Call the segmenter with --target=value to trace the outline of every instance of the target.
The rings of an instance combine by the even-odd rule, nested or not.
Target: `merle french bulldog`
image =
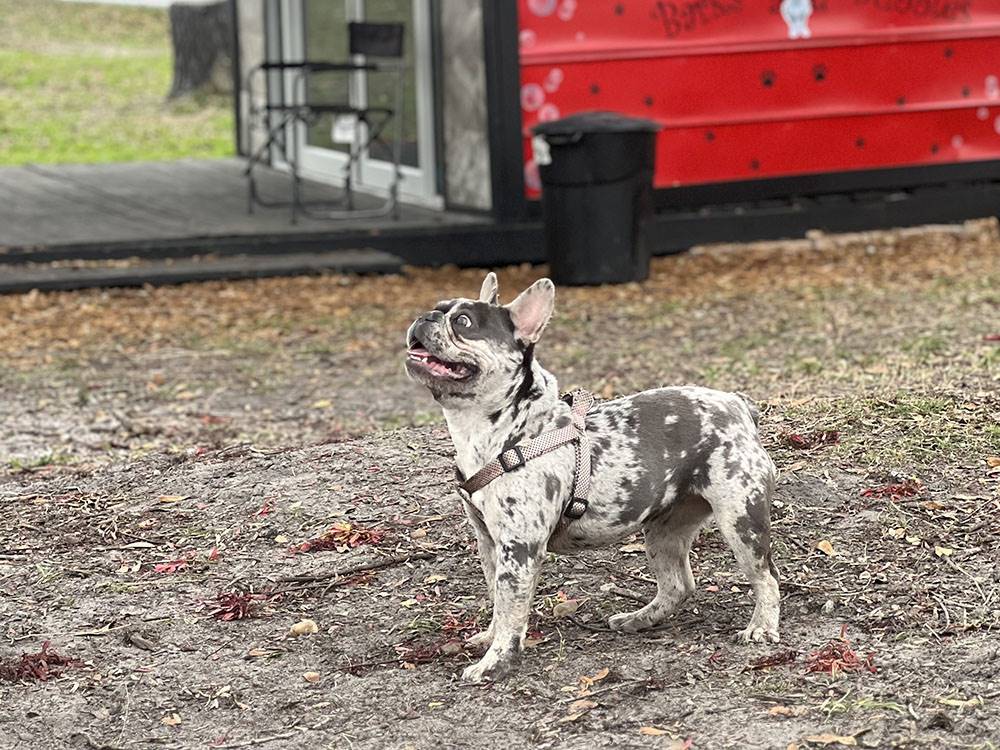
[[[688,552],[701,526],[712,516],[755,592],[755,607],[748,626],[738,636],[743,641],[779,641],[779,588],[770,552],[770,508],[777,470],[758,439],[758,410],[741,395],[687,386],[651,390],[594,405],[584,418],[590,461],[589,503],[580,518],[569,519],[564,512],[573,497],[577,459],[569,442],[511,468],[473,493],[459,491],[474,532],[494,612],[488,629],[470,638],[472,645],[490,646],[480,661],[464,670],[464,680],[498,679],[513,668],[521,651],[539,573],[547,551],[565,553],[611,543],[642,529],[650,568],[658,581],[656,597],[642,608],[610,617],[611,629],[632,632],[660,625],[695,588]],[[571,423],[571,406],[560,398],[556,380],[534,357],[534,349],[553,312],[555,289],[550,279],[538,280],[508,305],[499,305],[496,275],[489,273],[476,300],[462,298],[444,301],[414,321],[407,332],[406,372],[428,388],[442,408],[454,444],[460,480],[474,476],[503,453]]]

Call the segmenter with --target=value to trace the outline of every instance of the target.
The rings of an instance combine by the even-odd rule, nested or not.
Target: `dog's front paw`
[[[462,674],[462,679],[467,682],[479,683],[487,680],[498,681],[511,672],[514,666],[514,660],[512,655],[501,655],[491,647],[480,661],[466,668]]]
[[[741,631],[735,636],[735,640],[747,644],[753,642],[762,642],[779,643],[780,637],[778,630],[775,628],[768,628],[756,626],[752,624],[745,629]]]
[[[492,627],[488,628],[488,629],[473,635],[466,639],[466,644],[473,648],[489,648],[493,641],[493,634]]]

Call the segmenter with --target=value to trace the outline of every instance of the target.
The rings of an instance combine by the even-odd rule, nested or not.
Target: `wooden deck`
[[[399,218],[317,220],[300,217],[298,224],[290,224],[290,210],[258,208],[248,215],[246,183],[242,175],[243,161],[235,158],[210,160],[189,159],[170,162],[145,162],[103,165],[33,165],[0,169],[0,254],[16,255],[37,249],[71,248],[75,246],[105,243],[150,248],[162,242],[207,238],[296,237],[321,234],[331,236],[375,230],[429,229],[484,224],[484,216],[403,205]],[[289,192],[288,176],[266,169],[259,171],[260,193],[272,199],[287,199]],[[310,182],[306,188],[310,197],[336,198],[338,190]],[[378,200],[357,193],[359,208]]]
[[[540,223],[498,225],[487,215],[401,205],[399,217],[324,220],[301,217],[292,225],[289,208],[255,208],[253,215],[247,212],[247,185],[242,173],[243,161],[236,158],[95,165],[35,165],[0,169],[0,293],[173,283],[203,280],[335,272],[362,273],[399,273],[405,264],[491,266],[543,259]],[[261,168],[258,173],[258,193],[269,200],[288,200],[290,182],[286,174]],[[305,193],[311,200],[336,200],[338,189],[306,182]],[[356,192],[355,203],[360,208],[380,204],[379,199]]]

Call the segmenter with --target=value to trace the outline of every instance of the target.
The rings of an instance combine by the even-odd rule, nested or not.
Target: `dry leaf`
[[[433,574],[426,577],[423,581],[423,583],[428,584],[432,584],[448,580],[447,579],[447,576],[438,574]]]
[[[650,736],[659,736],[667,734],[667,730],[666,730],[651,726],[644,726],[639,729],[639,733],[643,735]]]
[[[310,683],[318,683],[320,679],[320,673],[313,671],[310,671],[303,673],[303,679]]]
[[[852,736],[843,736],[830,733],[823,733],[816,735],[811,735],[804,738],[807,742],[824,746],[831,745],[857,746],[857,740]]]
[[[173,503],[181,501],[190,497],[186,495],[162,495],[157,498],[158,502],[169,503]]]
[[[597,702],[586,699],[580,699],[571,703],[569,707],[569,713],[582,713],[591,710],[599,705]]]
[[[317,623],[311,619],[306,618],[296,623],[290,628],[290,635],[297,637],[309,634],[313,634],[319,632],[319,629]]]
[[[767,713],[772,716],[792,717],[801,715],[805,713],[805,709],[801,707],[793,707],[785,705],[775,705],[770,708]]]
[[[559,618],[569,616],[575,613],[578,609],[580,605],[579,600],[566,600],[568,601],[559,602],[554,605],[552,612],[554,617]]]
[[[944,705],[961,708],[971,707],[983,704],[983,699],[979,696],[970,699],[946,698],[939,698],[938,702]]]
[[[816,549],[817,549],[829,556],[835,556],[836,553],[831,542],[827,540],[822,540],[816,544]]]
[[[990,468],[995,468],[1000,467],[1000,456],[991,456],[986,459],[987,463]]]
[[[581,685],[580,694],[585,694],[590,686],[606,678],[610,673],[610,669],[606,667],[599,670],[592,675],[585,675],[580,677],[579,681]]]
[[[625,553],[636,553],[645,552],[646,548],[645,543],[629,543],[631,544],[626,544],[620,547],[618,551]]]
[[[331,407],[332,403],[329,399],[322,399],[315,402],[311,405],[311,408],[316,409],[326,409]]]
[[[182,720],[178,713],[171,713],[161,718],[161,724],[168,726],[176,726],[182,723]]]
[[[947,547],[941,546],[935,546],[934,550],[935,554],[939,557],[947,557],[953,554],[953,549]]]
[[[420,603],[415,599],[410,598],[401,602],[401,606],[405,608],[409,608],[414,606]]]

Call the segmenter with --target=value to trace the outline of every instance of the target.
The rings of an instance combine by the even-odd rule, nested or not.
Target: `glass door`
[[[404,51],[404,90],[402,111],[395,114],[402,122],[402,146],[400,200],[438,207],[444,204],[436,190],[429,0],[292,0],[280,3],[282,47],[285,60],[345,61],[349,59],[347,25],[349,21],[400,22],[405,24]],[[345,133],[335,134],[333,116],[322,116],[311,128],[299,127],[300,165],[303,175],[316,180],[337,184],[342,182],[350,144],[343,142]],[[308,96],[315,100],[348,102],[353,106],[395,106],[395,74],[358,72],[351,74],[324,74],[310,78]],[[396,124],[393,120],[383,133],[385,142],[376,141],[361,155],[352,178],[357,189],[379,192],[388,188],[392,178],[391,145]]]

